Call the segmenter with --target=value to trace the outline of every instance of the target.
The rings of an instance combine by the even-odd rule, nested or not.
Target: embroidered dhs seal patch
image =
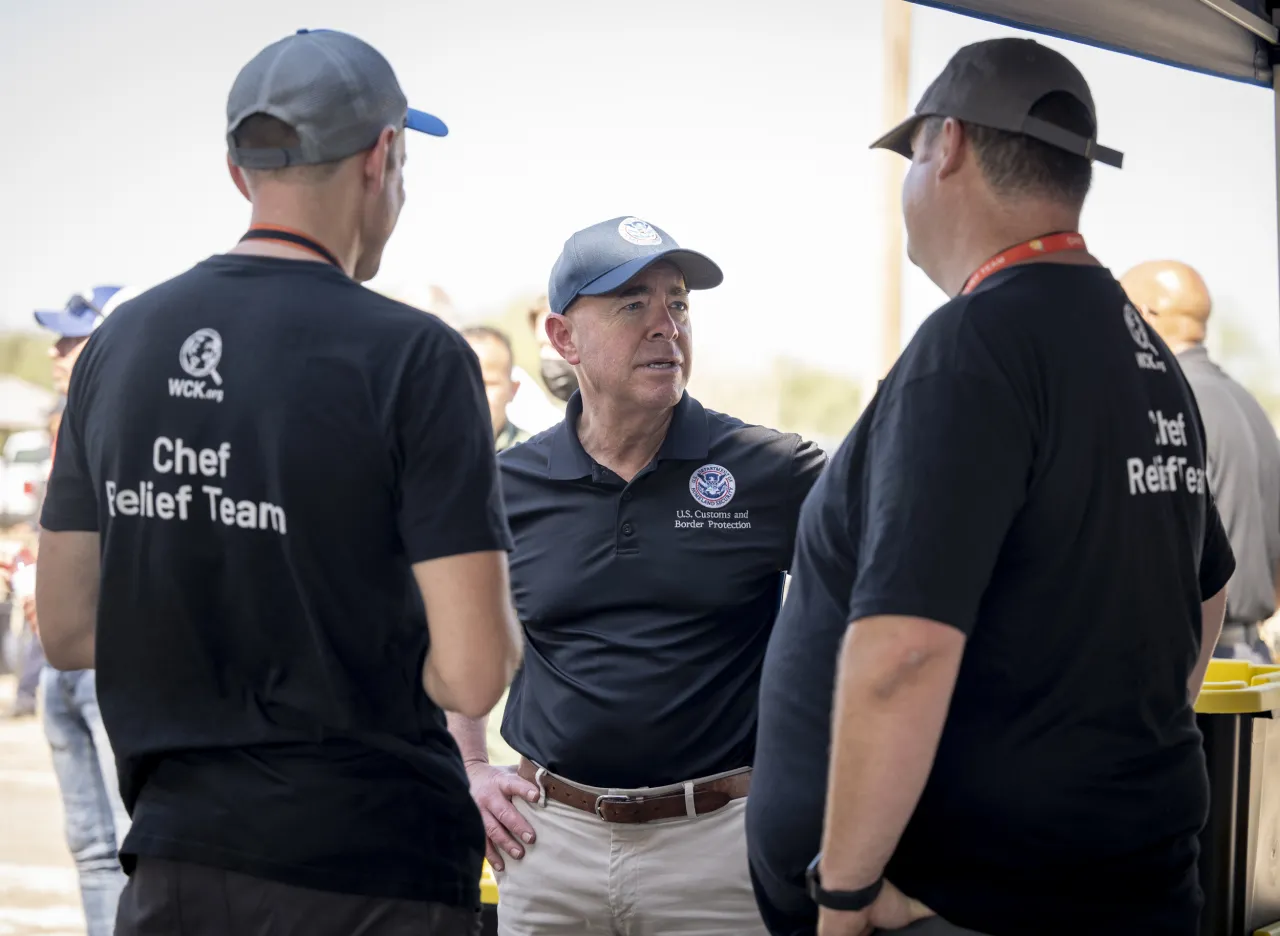
[[[728,505],[735,495],[735,478],[725,467],[713,464],[709,464],[701,467],[692,474],[689,485],[691,495],[702,506],[710,508],[722,508]]]
[[[629,217],[622,220],[619,225],[618,231],[621,237],[632,244],[640,246],[654,246],[662,243],[662,238],[650,224],[638,218]]]

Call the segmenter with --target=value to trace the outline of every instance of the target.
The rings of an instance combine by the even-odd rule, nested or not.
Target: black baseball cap
[[[872,144],[872,148],[889,149],[910,159],[912,139],[920,122],[931,116],[949,117],[979,126],[1028,136],[1050,145],[1120,169],[1124,154],[1096,143],[1097,119],[1093,98],[1085,78],[1068,58],[1032,39],[1003,38],[974,43],[960,49],[924,93],[912,116]],[[1088,109],[1094,133],[1087,137],[1031,115],[1032,108],[1045,96],[1055,93],[1067,93]]]
[[[691,290],[715,288],[723,281],[723,274],[719,267],[705,255],[682,247],[665,231],[637,217],[627,216],[604,221],[577,232],[566,241],[561,254],[553,266],[548,289],[548,301],[552,311],[561,315],[579,295],[604,295],[622,287],[645,268],[660,260],[666,260],[676,265],[683,274],[686,287]]]

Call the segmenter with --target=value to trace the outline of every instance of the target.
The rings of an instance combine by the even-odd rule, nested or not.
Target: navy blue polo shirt
[[[792,553],[800,506],[825,464],[825,454],[811,442],[705,409],[686,392],[676,408],[664,443],[656,459],[628,483],[590,457],[579,442],[575,425],[583,407],[576,393],[569,402],[564,422],[499,455],[503,488],[514,545],[510,563],[514,601],[527,636],[524,662],[511,687],[501,732],[513,749],[557,774],[587,785],[620,788],[664,785],[752,765],[754,757],[758,688],[765,649],[776,617]]]

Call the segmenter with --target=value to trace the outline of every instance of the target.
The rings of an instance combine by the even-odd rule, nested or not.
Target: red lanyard
[[[962,291],[962,295],[970,294],[982,282],[996,271],[1009,265],[1035,257],[1041,257],[1060,252],[1087,249],[1083,238],[1078,232],[1062,232],[1034,239],[1007,249],[988,260],[971,275]]]
[[[279,226],[263,224],[255,224],[242,236],[241,240],[266,240],[289,244],[311,252],[341,270],[341,265],[335,256],[321,244],[301,232]]]

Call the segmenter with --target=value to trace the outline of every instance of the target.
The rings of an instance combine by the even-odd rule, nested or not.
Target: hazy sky
[[[698,356],[716,363],[765,361],[779,352],[855,373],[875,362],[881,279],[880,155],[865,148],[882,130],[880,0],[652,0],[642,5],[605,0],[363,0],[227,0],[209,5],[167,0],[0,0],[0,126],[5,127],[0,327],[27,327],[34,306],[61,304],[70,291],[93,282],[155,283],[234,243],[249,213],[224,171],[224,106],[234,73],[261,47],[301,26],[346,29],[377,45],[392,62],[412,103],[447,120],[448,139],[411,138],[408,203],[375,286],[415,294],[439,282],[468,316],[499,308],[519,292],[541,288],[564,239],[577,228],[621,214],[644,216],[723,265],[726,283],[694,300]],[[1083,228],[1094,252],[1117,271],[1151,256],[1177,256],[1200,267],[1221,304],[1238,313],[1271,354],[1279,348],[1272,98],[1268,92],[1054,40],[1043,40],[1071,55],[1090,80],[1099,106],[1102,142],[1127,153],[1124,171],[1100,167]],[[914,9],[912,104],[957,46],[1010,31],[934,10]],[[904,317],[910,331],[943,297],[918,271],[908,268]]]

